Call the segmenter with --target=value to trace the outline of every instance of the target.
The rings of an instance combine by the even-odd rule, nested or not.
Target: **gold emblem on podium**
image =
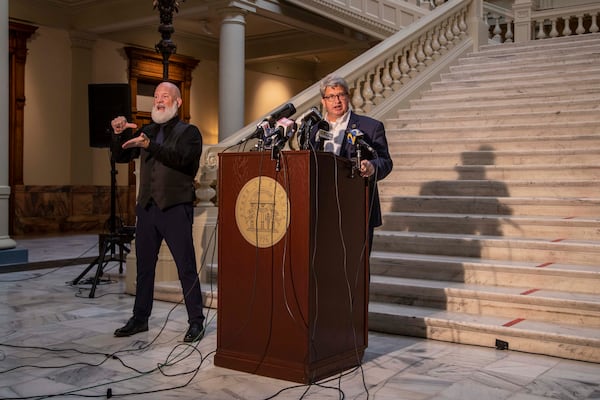
[[[235,212],[236,224],[243,237],[251,244],[260,248],[271,247],[280,241],[284,236],[288,228],[290,219],[290,203],[284,187],[271,177],[259,176],[248,181],[241,189],[236,200]]]

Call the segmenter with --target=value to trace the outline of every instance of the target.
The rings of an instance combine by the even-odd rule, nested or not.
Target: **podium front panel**
[[[328,153],[281,152],[279,163],[266,152],[220,153],[218,190],[219,212],[218,320],[215,365],[247,372],[303,383],[311,383],[360,364],[367,341],[368,258],[366,217],[367,213],[366,180],[353,175],[350,162]]]

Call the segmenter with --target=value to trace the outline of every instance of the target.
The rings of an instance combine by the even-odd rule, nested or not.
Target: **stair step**
[[[521,63],[536,64],[540,61],[545,64],[550,61],[582,58],[586,58],[590,56],[600,57],[600,55],[597,51],[600,40],[590,40],[585,43],[580,43],[576,46],[565,44],[561,46],[555,46],[552,52],[548,53],[547,49],[532,49],[510,52],[506,51],[496,52],[492,49],[476,53],[471,53],[459,60],[458,65],[463,66],[482,66],[485,64],[510,64],[514,62]]]
[[[473,118],[479,117],[506,116],[515,116],[526,115],[532,113],[551,113],[571,111],[591,111],[598,112],[600,109],[600,96],[598,96],[599,102],[594,103],[587,100],[580,100],[558,101],[548,104],[505,104],[502,108],[495,105],[483,104],[479,103],[471,104],[464,103],[453,105],[448,104],[442,110],[439,106],[433,107],[424,106],[420,107],[416,105],[409,109],[402,109],[397,111],[397,117],[389,119],[392,121],[408,118],[429,118],[440,119],[450,117],[452,118],[469,116]]]
[[[536,148],[548,150],[561,150],[568,149],[572,150],[588,148],[600,148],[600,135],[586,134],[582,132],[578,135],[570,135],[558,134],[551,136],[541,136],[542,131],[534,132],[528,137],[517,136],[513,137],[503,136],[504,132],[500,128],[496,128],[496,136],[494,137],[494,128],[482,128],[472,133],[482,133],[475,141],[475,137],[443,139],[439,138],[416,140],[406,140],[397,134],[387,140],[391,154],[401,151],[413,151],[430,152],[445,151],[468,152],[480,150],[493,151],[519,150],[525,148]],[[417,129],[413,129],[409,132],[417,132]],[[421,129],[425,134],[426,129]],[[447,131],[454,129],[449,127]]]
[[[594,52],[593,49],[598,47],[595,45],[582,49],[576,49],[572,50],[572,56],[568,51],[556,52],[549,54],[542,52],[537,53],[517,54],[511,56],[507,55],[492,57],[465,58],[460,60],[458,64],[451,66],[450,71],[453,72],[464,71],[468,72],[473,71],[479,72],[483,69],[489,68],[492,76],[497,73],[501,74],[510,72],[521,72],[517,69],[529,68],[533,65],[539,67],[538,71],[545,72],[553,68],[560,68],[567,65],[569,70],[577,69],[580,66],[589,65],[589,61],[600,60],[600,52]]]
[[[395,179],[389,177],[378,184],[380,195],[398,195],[409,196],[424,195],[455,196],[472,196],[505,197],[513,196],[524,197],[546,197],[557,196],[565,192],[574,197],[592,197],[598,195],[598,182],[591,180],[564,180],[560,181],[548,180],[505,180],[501,181],[487,180],[434,180],[430,181],[422,180]]]
[[[535,74],[522,70],[509,73],[500,73],[492,78],[486,79],[482,78],[478,79],[477,75],[470,74],[466,71],[449,73],[441,77],[441,81],[432,83],[430,91],[434,92],[438,90],[457,90],[462,88],[467,89],[502,89],[507,87],[506,79],[510,78],[511,82],[511,86],[526,87],[536,87],[542,85],[557,85],[564,88],[579,82],[587,82],[594,83],[598,78],[599,65],[586,64],[577,67],[558,75],[551,70],[543,71],[535,71]]]
[[[369,302],[369,326],[370,330],[458,343],[491,347],[495,347],[498,340],[507,344],[508,349],[518,351],[600,363],[600,329],[581,326],[571,326],[563,324],[548,323],[516,318],[514,319],[450,312],[430,308],[375,302]]]
[[[553,263],[543,263],[503,260],[495,260],[469,257],[393,252],[374,251],[371,253],[370,270],[372,275],[376,275],[457,282],[493,286],[499,285],[520,288],[539,288],[560,291],[600,295],[600,264],[592,265],[584,265]]]
[[[442,166],[427,167],[423,166],[395,166],[387,179],[401,179],[410,176],[418,180],[479,180],[483,179],[490,180],[520,180],[524,178],[535,180],[587,180],[600,179],[600,158],[597,165],[570,165],[565,163],[558,165],[486,165],[457,165],[452,167]]]
[[[559,111],[555,112],[533,112],[525,114],[520,114],[512,115],[509,113],[504,114],[482,115],[469,115],[449,117],[443,117],[437,116],[425,117],[418,115],[410,116],[406,115],[401,118],[389,119],[386,123],[387,130],[405,128],[426,128],[467,127],[471,126],[484,127],[498,127],[507,125],[511,126],[529,124],[535,125],[540,124],[557,124],[568,123],[583,124],[587,123],[599,125],[600,119],[600,113],[598,109],[589,109],[587,110]]]
[[[565,238],[580,240],[589,240],[600,241],[600,218],[586,218],[582,217],[570,218],[563,218],[551,216],[520,216],[475,214],[423,213],[410,213],[390,212],[385,214],[382,230],[414,232],[435,232],[440,233],[489,235],[511,237],[544,238],[548,239]]]
[[[398,252],[411,252],[421,254],[431,254],[466,257],[478,257],[490,259],[536,262],[540,264],[551,263],[597,265],[600,258],[600,242],[566,239],[557,237],[553,240],[527,238],[456,234],[417,232],[389,231],[377,230],[374,236],[373,250],[377,251]]]
[[[478,107],[484,104],[491,107],[520,106],[528,107],[532,104],[552,104],[556,102],[584,101],[588,101],[595,107],[597,107],[600,95],[596,90],[575,92],[555,90],[549,90],[545,93],[530,95],[517,95],[510,97],[491,96],[493,97],[479,96],[465,99],[461,102],[449,102],[444,98],[438,98],[430,96],[422,97],[418,99],[414,99],[410,101],[410,106],[417,108],[427,108],[432,109],[439,108],[443,111],[447,107],[451,109],[459,107],[459,108]]]
[[[600,198],[554,197],[494,197],[431,195],[403,196],[397,193],[387,194],[381,193],[380,198],[383,212],[438,212],[442,211],[452,213],[468,214],[472,213],[478,214],[529,215],[552,216],[565,218],[582,217],[600,217]]]
[[[469,101],[484,101],[491,98],[506,97],[510,98],[513,97],[544,97],[555,94],[565,93],[568,90],[563,86],[559,86],[531,85],[532,86],[521,86],[517,87],[511,86],[507,86],[504,88],[464,88],[460,90],[446,89],[437,88],[433,90],[424,91],[422,95],[424,99],[430,99],[450,101],[468,100]],[[595,82],[591,83],[571,83],[568,88],[571,93],[579,93],[596,94],[600,92],[600,85]]]
[[[493,44],[481,46],[480,51],[476,53],[470,53],[467,57],[485,54],[490,56],[508,54],[527,54],[533,51],[553,52],[556,50],[572,48],[576,48],[579,46],[585,46],[592,44],[599,46],[600,37],[600,33],[589,33],[591,34],[567,36],[541,40],[534,40],[526,42],[514,43],[504,43],[501,45]]]
[[[575,161],[585,165],[595,165],[600,159],[600,149],[577,149],[573,150],[562,150],[492,151],[478,150],[460,153],[454,152],[437,152],[433,153],[419,152],[399,152],[394,154],[394,169],[392,173],[400,168],[411,166],[415,167],[435,165],[442,167],[449,167],[475,165],[501,165],[506,166],[511,165],[515,166],[526,165],[532,166],[541,165],[554,165],[571,164]]]
[[[562,323],[577,326],[585,319],[586,327],[600,327],[600,295],[562,292],[532,287],[526,288],[518,288],[498,285],[493,286],[434,280],[415,279],[375,275],[371,275],[370,288],[370,300],[375,301],[442,309],[447,311],[498,317],[515,318],[526,318],[545,322]]]

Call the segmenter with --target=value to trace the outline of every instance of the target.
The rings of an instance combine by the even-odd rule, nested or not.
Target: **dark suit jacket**
[[[359,115],[351,111],[349,118],[347,130],[357,129],[364,133],[363,139],[376,151],[377,157],[365,150],[362,151],[361,158],[370,160],[374,166],[376,171],[374,175],[369,180],[370,196],[369,194],[370,207],[369,226],[371,229],[382,224],[381,210],[377,185],[377,181],[383,179],[392,171],[393,163],[389,151],[384,126],[382,122],[367,116]],[[344,140],[340,150],[340,156],[350,159],[356,157],[356,147]],[[316,143],[315,137],[318,129],[316,128],[311,132],[310,141],[315,149]]]
[[[156,142],[156,138],[161,127],[158,123],[152,123],[143,127],[133,134],[124,132],[118,136],[114,134],[111,148],[116,162],[127,162],[141,155],[140,164],[140,182],[138,198],[138,204],[145,207],[152,198],[161,210],[182,203],[193,202],[195,197],[194,179],[198,171],[202,147],[202,135],[196,126],[183,122],[176,117],[163,125],[164,141],[161,145]],[[142,132],[151,140],[147,149],[136,148],[122,149],[120,145],[127,140],[142,133]]]

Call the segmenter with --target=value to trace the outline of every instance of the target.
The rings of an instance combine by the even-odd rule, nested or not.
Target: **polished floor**
[[[361,366],[312,385],[304,385],[213,366],[213,358],[216,348],[216,309],[209,310],[207,333],[203,340],[192,345],[181,342],[188,323],[183,305],[156,301],[149,331],[127,338],[115,338],[112,331],[124,324],[130,315],[134,298],[124,293],[124,275],[116,262],[108,265],[93,298],[88,297],[92,284],[86,277],[73,286],[72,281],[83,272],[97,253],[97,237],[91,234],[67,237],[16,239],[19,246],[29,249],[29,262],[36,268],[0,273],[0,399],[77,399],[81,398],[180,399],[248,400],[259,399],[331,399],[420,400],[424,399],[471,400],[600,399],[600,365],[550,357],[370,332],[368,347]]]

